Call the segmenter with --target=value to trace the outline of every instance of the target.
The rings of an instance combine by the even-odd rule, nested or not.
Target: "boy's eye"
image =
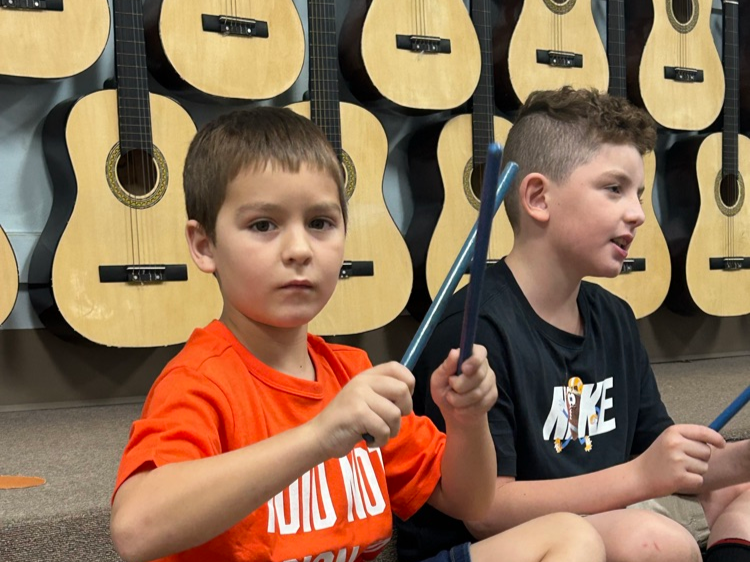
[[[322,230],[326,228],[330,227],[334,224],[331,220],[324,218],[317,218],[310,221],[310,228],[317,230]]]
[[[260,232],[266,232],[270,231],[273,227],[272,222],[265,220],[260,220],[251,224],[249,228],[252,230]]]
[[[620,191],[620,187],[617,185],[613,185],[608,187],[609,190],[614,193],[619,193]]]

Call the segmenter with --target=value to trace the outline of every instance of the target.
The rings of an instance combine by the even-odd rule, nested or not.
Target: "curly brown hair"
[[[506,195],[504,206],[513,230],[517,231],[519,220],[518,186],[523,178],[530,173],[537,172],[556,182],[562,182],[577,168],[586,163],[595,155],[603,143],[634,146],[642,156],[653,150],[656,142],[656,128],[653,120],[647,112],[631,104],[628,100],[592,89],[574,89],[568,85],[560,89],[532,92],[519,110],[504,147],[503,162],[514,161],[519,167],[513,185]]]
[[[302,164],[306,164],[317,170],[328,173],[336,182],[345,225],[347,218],[343,171],[335,152],[320,128],[310,120],[288,109],[268,106],[260,106],[247,110],[241,110],[222,115],[205,125],[192,140],[186,157],[183,180],[188,218],[199,222],[210,239],[215,242],[215,229],[217,216],[225,198],[227,186],[244,169],[260,170],[270,163],[286,172],[298,172]]]

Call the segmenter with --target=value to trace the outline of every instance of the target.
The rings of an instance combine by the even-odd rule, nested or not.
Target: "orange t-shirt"
[[[275,371],[256,359],[221,322],[216,321],[194,332],[181,352],[167,365],[154,384],[146,400],[141,419],[135,421],[120,464],[115,489],[139,469],[211,456],[244,447],[306,422],[320,412],[353,376],[372,366],[364,350],[328,343],[316,336],[308,335],[308,351],[315,367],[316,381],[307,381]],[[391,537],[392,511],[402,518],[408,518],[427,501],[439,480],[445,437],[427,418],[411,415],[403,417],[399,434],[381,449],[368,449],[363,442],[344,457],[319,464],[229,530],[202,545],[164,559],[185,562],[257,560],[312,562],[350,562],[374,559]]]

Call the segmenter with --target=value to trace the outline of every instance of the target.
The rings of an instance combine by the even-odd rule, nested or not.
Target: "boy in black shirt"
[[[552,511],[570,511],[588,516],[604,540],[608,562],[680,562],[700,560],[699,542],[708,542],[707,561],[750,561],[750,441],[726,444],[720,434],[704,426],[674,424],[664,407],[630,306],[597,285],[582,281],[586,276],[611,277],[618,275],[638,228],[645,220],[640,198],[644,188],[643,155],[654,149],[656,134],[650,117],[624,100],[590,90],[565,89],[533,93],[519,111],[504,149],[504,160],[519,163],[519,171],[504,204],[514,235],[514,245],[508,257],[486,271],[476,342],[487,347],[490,365],[496,373],[499,399],[488,415],[499,464],[494,506],[484,520],[461,523],[424,508],[407,523],[400,524],[398,545],[402,560],[418,558],[455,541],[476,540]],[[426,392],[426,375],[441,361],[445,349],[459,345],[465,289],[454,296],[414,371],[417,381],[415,404],[442,426],[440,415]]]

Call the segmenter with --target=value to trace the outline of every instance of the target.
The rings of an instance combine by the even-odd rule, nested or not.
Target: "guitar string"
[[[128,123],[125,118],[130,112],[128,107],[130,98],[127,92],[121,86],[118,90],[118,101],[121,106],[119,111],[123,114],[120,121],[126,128],[120,135],[120,159],[125,158],[125,164],[123,168],[125,184],[123,187],[131,203],[128,208],[132,258],[129,263],[137,264],[140,260],[140,247],[138,223],[139,218],[134,194],[129,191],[133,189],[133,181],[136,176],[136,165],[129,152],[130,138],[125,143],[124,148],[122,140],[133,135],[127,128]],[[123,75],[127,72],[128,66],[126,59],[129,42],[128,31],[128,25],[127,14],[132,15],[132,7],[130,11],[119,11],[120,27],[120,52],[121,56],[119,62],[120,70]],[[121,2],[119,7],[124,8]]]
[[[131,19],[132,17],[131,28],[134,57],[134,63],[133,74],[135,78],[134,83],[136,89],[137,106],[139,147],[136,153],[140,161],[140,166],[137,170],[138,179],[141,183],[141,198],[150,191],[149,181],[151,177],[150,170],[150,154],[153,150],[148,123],[149,104],[148,89],[143,83],[143,66],[145,62],[145,56],[142,33],[143,25],[141,7],[135,0],[132,6]],[[146,213],[142,213],[138,205],[135,211],[138,248],[138,266],[147,263],[148,256],[144,241],[151,238],[143,231],[147,229]]]

